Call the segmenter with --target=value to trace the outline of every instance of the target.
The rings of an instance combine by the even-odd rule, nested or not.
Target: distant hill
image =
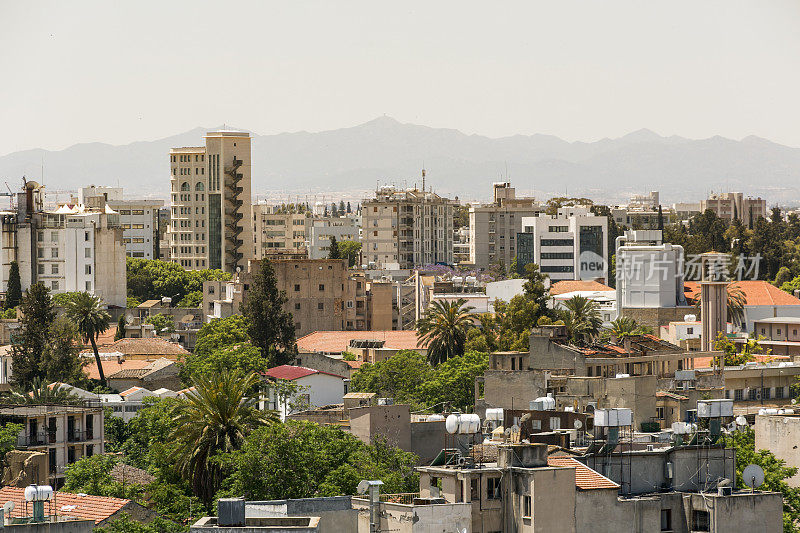
[[[764,197],[770,202],[787,203],[800,199],[800,150],[751,136],[739,141],[718,137],[699,140],[662,136],[644,129],[616,139],[604,139],[594,142],[568,142],[553,136],[539,135],[492,138],[452,130],[401,123],[386,116],[352,127],[314,133],[302,132],[253,136],[253,194],[274,191],[299,193],[369,189],[381,184],[412,185],[418,181],[422,164],[428,169],[428,184],[439,192],[467,199],[489,199],[491,183],[507,175],[520,192],[534,190],[537,197],[556,195],[586,195],[607,202],[624,201],[629,194],[660,190],[664,202],[699,200],[710,191],[734,190]],[[117,146],[100,143],[79,144],[61,151],[27,150],[0,157],[0,176],[11,181],[23,175],[38,180],[43,158],[45,163],[45,184],[51,189],[73,189],[87,184],[122,185],[130,195],[168,198],[168,152],[171,147],[203,145],[203,133],[212,129],[200,127],[175,136]]]

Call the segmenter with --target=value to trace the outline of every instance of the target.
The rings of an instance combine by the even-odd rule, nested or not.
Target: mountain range
[[[519,191],[543,198],[556,195],[587,196],[606,202],[624,202],[630,194],[659,190],[664,202],[697,201],[712,191],[738,191],[765,198],[771,203],[793,203],[800,198],[800,150],[753,136],[738,141],[717,136],[698,140],[675,136],[663,137],[645,128],[619,138],[585,142],[568,142],[552,135],[520,135],[498,138],[465,134],[460,131],[402,123],[385,116],[356,126],[320,132],[299,132],[270,135],[252,134],[253,194],[307,194],[313,192],[369,190],[377,185],[421,186],[420,169],[427,168],[427,185],[439,193],[468,199],[488,200],[492,181],[511,181]],[[169,152],[170,147],[203,145],[203,133],[217,128],[199,127],[174,136],[116,146],[99,142],[78,144],[59,151],[36,149],[17,152],[0,157],[0,176],[12,181],[23,176],[39,181],[43,162],[47,189],[73,190],[86,185],[122,185],[129,196],[168,198]]]

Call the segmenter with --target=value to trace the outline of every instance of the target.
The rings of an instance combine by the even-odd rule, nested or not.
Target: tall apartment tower
[[[246,269],[248,260],[253,258],[251,214],[251,140],[248,132],[223,130],[207,133],[204,147],[173,148],[170,152],[171,178],[171,220],[167,237],[170,244],[171,260],[188,269],[202,269],[211,268],[234,272],[239,268]]]
[[[400,190],[393,187],[382,187],[376,191],[375,198],[364,201],[362,209],[362,258],[365,263],[372,263],[387,268],[408,269],[430,264],[442,263],[453,264],[453,201],[429,191],[414,189]]]

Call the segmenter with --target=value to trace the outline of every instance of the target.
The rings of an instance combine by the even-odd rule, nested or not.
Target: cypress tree
[[[13,371],[11,381],[26,388],[30,387],[35,377],[41,377],[43,364],[43,355],[47,348],[51,326],[55,318],[56,314],[48,289],[39,281],[32,285],[25,293],[20,304],[23,313],[19,331],[15,336],[12,346],[12,365]]]
[[[16,307],[20,304],[22,296],[19,266],[16,261],[12,261],[10,265],[9,276],[7,287],[5,305],[5,309],[11,309]]]
[[[328,259],[340,259],[341,256],[338,244],[335,237],[331,235],[330,240],[329,252]]]

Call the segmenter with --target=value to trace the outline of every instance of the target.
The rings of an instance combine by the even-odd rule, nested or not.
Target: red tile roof
[[[576,487],[580,490],[609,489],[618,489],[620,486],[611,480],[571,457],[561,456],[550,456],[548,459],[548,465],[552,467],[570,467],[575,468],[575,479]]]
[[[323,374],[333,376],[338,378],[345,379],[344,377],[334,374],[305,367],[288,365],[283,365],[271,368],[261,375],[277,379],[294,380],[316,374]]]
[[[94,520],[95,524],[103,522],[124,508],[132,500],[88,495],[83,496],[59,491],[55,493],[53,511],[56,515],[60,516]],[[11,514],[11,518],[20,518],[26,516],[24,493],[25,488],[7,487],[0,488],[0,502],[12,501],[16,504]],[[49,503],[45,503],[45,512],[49,511]],[[28,504],[28,514],[32,511],[32,505]]]
[[[766,281],[760,280],[745,280],[733,282],[732,286],[740,289],[744,294],[747,305],[800,305],[800,300],[792,295],[778,288]],[[684,284],[684,293],[688,300],[696,300],[700,294],[700,286],[699,282],[693,281],[686,281]]]
[[[562,280],[552,284],[550,288],[550,295],[553,296],[566,293],[578,291],[612,291],[615,289],[596,281],[568,280]]]
[[[316,352],[329,353],[340,353],[348,350],[351,340],[378,340],[385,341],[384,348],[391,349],[400,349],[416,350],[423,349],[417,338],[416,330],[393,331],[389,330],[377,330],[375,331],[317,331],[304,336],[297,340],[298,349],[302,353],[312,353]]]
[[[764,363],[769,362],[791,361],[791,356],[762,354],[754,354],[751,356],[754,362]],[[697,357],[693,359],[694,363],[694,368],[700,369],[701,368],[712,368],[712,357]]]
[[[170,342],[158,337],[152,338],[124,338],[103,347],[100,353],[109,353],[118,352],[128,356],[145,356],[164,357],[176,360],[190,353],[177,343]],[[81,354],[92,354],[92,350],[84,350]]]
[[[116,373],[122,370],[142,369],[153,363],[153,361],[141,359],[129,359],[119,362],[115,359],[101,360],[104,373],[106,377]],[[100,379],[99,370],[93,357],[88,364],[83,369],[84,373],[91,379]]]

